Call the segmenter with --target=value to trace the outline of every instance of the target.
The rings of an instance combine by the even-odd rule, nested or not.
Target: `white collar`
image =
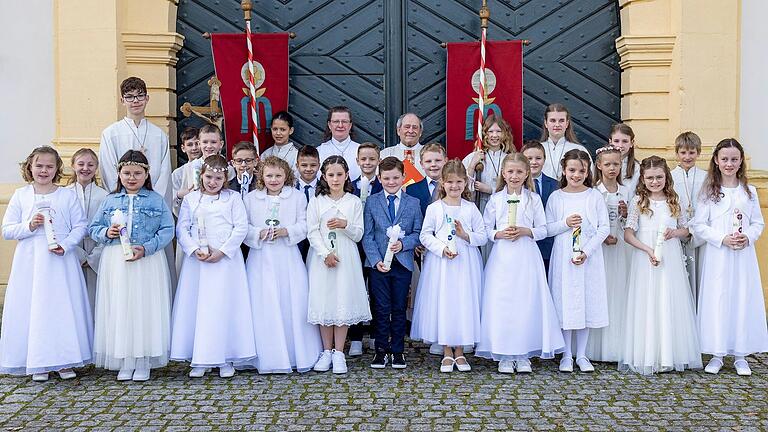
[[[145,117],[141,119],[138,126],[136,126],[134,120],[130,118],[127,116],[125,116],[124,119],[125,123],[126,123],[130,126],[138,129],[140,127],[146,122],[146,118]]]
[[[349,135],[345,140],[341,141],[336,140],[335,138],[331,137],[330,143],[339,146],[344,146],[348,145],[351,141],[351,137]]]
[[[391,196],[395,196],[396,200],[400,200],[401,198],[402,189],[398,190],[395,194],[391,194],[385,191],[384,192],[385,196],[385,200],[388,200],[388,197]]]
[[[397,146],[402,148],[404,150],[414,150],[420,147],[422,145],[420,144],[422,143],[418,142],[411,147],[406,146],[402,141],[400,141]]]
[[[564,145],[568,142],[563,135],[556,143],[555,143],[550,136],[549,139],[548,137],[547,144],[554,146],[557,146],[562,144]]]
[[[303,179],[299,178],[298,180],[301,188],[302,188],[305,186],[309,186],[313,188],[315,188],[317,183],[317,179],[315,179],[310,183],[306,183]]]

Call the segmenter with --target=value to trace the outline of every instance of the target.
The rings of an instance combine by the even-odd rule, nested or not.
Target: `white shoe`
[[[589,359],[586,357],[581,357],[576,360],[576,364],[578,365],[581,372],[594,372],[594,367],[591,363]]]
[[[518,373],[531,373],[532,371],[531,363],[529,359],[524,359],[522,360],[517,360],[516,363],[516,368]]]
[[[498,365],[498,373],[514,374],[515,370],[515,361],[513,360],[501,360]]]
[[[319,372],[325,372],[329,370],[331,366],[332,362],[331,350],[324,350],[315,364],[313,370]]]
[[[442,355],[444,354],[444,350],[442,346],[436,343],[432,343],[430,347],[429,352],[430,354],[435,355]]]
[[[455,364],[457,369],[461,372],[467,372],[471,370],[471,367],[467,360],[464,356],[460,356],[455,359],[456,363]],[[463,359],[465,363],[458,363],[459,359]]]
[[[718,374],[723,365],[723,362],[722,358],[718,357],[713,357],[709,362],[705,368],[705,372],[711,374]]]
[[[573,372],[573,358],[571,357],[566,357],[564,356],[561,360],[559,366],[559,371],[562,372],[569,372],[567,373]]]
[[[32,380],[36,382],[43,382],[48,381],[49,377],[49,372],[44,372],[46,373],[37,373],[32,375]]]
[[[346,374],[348,370],[346,363],[345,356],[343,352],[334,350],[332,353],[333,374]]]
[[[134,373],[134,369],[121,369],[118,373],[117,377],[117,381],[127,381],[132,379]]]
[[[351,341],[350,344],[349,355],[350,357],[361,356],[363,353],[363,345],[362,341]]]
[[[77,376],[73,369],[64,369],[59,371],[58,372],[58,373],[61,379],[64,380],[74,379]]]
[[[440,371],[442,373],[448,373],[452,372],[456,363],[454,358],[449,356],[444,356],[441,362]],[[451,360],[449,364],[445,364],[446,359],[447,360]]]
[[[734,366],[736,370],[738,375],[743,376],[750,376],[752,373],[748,363],[746,359],[738,359],[734,362]]]
[[[207,369],[203,367],[193,367],[190,371],[188,375],[191,378],[202,378],[205,374],[207,371]]]
[[[132,380],[138,382],[145,381],[149,380],[150,376],[150,369],[136,369],[133,373]]]
[[[222,378],[230,378],[234,376],[235,374],[235,368],[231,365],[233,364],[226,364],[225,366],[221,366],[219,369],[219,376]]]

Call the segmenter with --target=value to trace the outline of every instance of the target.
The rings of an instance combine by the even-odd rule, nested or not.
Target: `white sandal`
[[[466,372],[471,371],[471,367],[464,355],[458,357],[456,357],[454,363],[455,361],[456,368],[461,372]],[[464,359],[465,363],[463,364],[458,363],[459,358],[460,359]]]
[[[445,373],[449,373],[453,371],[454,367],[456,364],[456,362],[454,358],[449,356],[444,356],[441,362],[440,371],[440,372]],[[450,360],[450,364],[444,364],[445,360]]]

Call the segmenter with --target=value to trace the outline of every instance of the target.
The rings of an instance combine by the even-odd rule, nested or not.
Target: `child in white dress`
[[[548,286],[542,258],[536,241],[545,238],[547,233],[546,219],[541,198],[535,193],[528,160],[522,153],[507,155],[501,165],[501,173],[496,190],[485,207],[484,220],[488,239],[496,244],[492,250],[485,269],[481,313],[481,339],[476,350],[477,356],[492,359],[499,362],[498,369],[500,373],[532,373],[530,357],[550,359],[564,350],[564,343],[557,315]]]
[[[258,357],[256,364],[259,373],[291,373],[294,369],[301,373],[311,370],[323,349],[318,325],[307,322],[308,289],[308,276],[297,244],[306,238],[306,200],[302,192],[290,186],[294,184],[293,170],[286,161],[276,156],[270,156],[263,159],[258,176],[255,180],[256,189],[247,195],[244,202],[248,215],[248,234],[244,242],[251,248],[246,263]]]
[[[21,173],[28,185],[16,190],[11,198],[2,221],[3,239],[17,240],[3,306],[0,340],[0,373],[16,375],[32,375],[33,381],[45,381],[49,379],[49,372],[56,371],[62,379],[70,379],[76,376],[72,368],[92,363],[93,327],[85,282],[76,249],[86,232],[86,220],[74,191],[56,186],[61,176],[62,160],[52,147],[44,146],[35,149],[22,164]]]
[[[607,302],[605,266],[601,245],[610,232],[608,213],[602,194],[592,188],[591,162],[586,152],[574,149],[565,153],[561,162],[563,174],[559,181],[560,188],[551,194],[546,209],[548,236],[555,236],[549,270],[549,282],[566,346],[559,366],[560,372],[573,372],[572,338],[576,339],[576,363],[582,372],[593,372],[594,368],[586,355],[586,350],[590,329],[606,327],[609,323]]]
[[[610,145],[597,149],[595,167],[595,188],[603,197],[608,210],[610,231],[602,246],[606,272],[606,283],[608,304],[609,326],[591,330],[587,347],[587,357],[593,360],[607,362],[618,362],[624,340],[624,316],[626,308],[629,251],[624,239],[623,226],[627,216],[629,193],[627,187],[620,183],[621,171],[621,151],[616,147]]]
[[[463,164],[458,159],[447,162],[443,168],[438,195],[439,199],[428,206],[419,239],[427,250],[417,291],[410,338],[443,345],[444,355],[440,368],[441,372],[451,372],[455,367],[461,372],[470,371],[471,367],[464,355],[463,346],[472,346],[481,340],[480,311],[483,270],[482,258],[478,248],[488,241],[482,217],[475,205],[469,201],[468,178]]]
[[[357,245],[363,234],[363,207],[359,198],[352,194],[353,188],[349,178],[349,168],[343,156],[330,155],[322,164],[315,197],[310,200],[307,209],[308,238],[311,248],[307,257],[307,264],[309,280],[308,323],[319,325],[323,344],[323,352],[314,367],[315,371],[323,372],[329,370],[332,364],[334,373],[342,374],[348,372],[343,350],[349,326],[372,319],[362,271],[362,266]]]
[[[671,173],[674,181],[674,189],[678,195],[680,204],[688,221],[692,223],[698,205],[701,189],[707,176],[707,171],[697,167],[696,162],[701,152],[701,140],[694,132],[684,132],[675,139],[675,150],[678,162],[678,166],[673,169]],[[691,235],[687,239],[682,239],[689,281],[695,305],[698,301],[698,289],[701,271],[699,263],[703,257],[703,247],[705,240],[693,235],[693,230],[689,229]]]
[[[150,377],[150,369],[167,366],[170,346],[170,301],[171,281],[168,263],[163,249],[171,242],[174,233],[173,216],[163,197],[153,191],[147,159],[141,151],[129,150],[120,158],[117,167],[118,173],[116,190],[106,197],[89,227],[90,236],[104,246],[98,271],[94,339],[94,361],[97,367],[118,371],[117,381],[147,381]]]
[[[199,188],[186,194],[181,205],[176,231],[179,247],[185,256],[173,305],[171,344],[171,360],[190,362],[192,368],[188,376],[195,378],[203,377],[207,368],[219,368],[219,377],[230,378],[235,374],[234,366],[253,362],[256,353],[248,287],[244,262],[240,247],[248,232],[248,222],[245,208],[239,193],[227,187],[228,163],[220,154],[206,157],[201,167]]]
[[[94,217],[101,204],[109,193],[97,185],[95,176],[98,170],[98,161],[96,153],[88,148],[81,148],[74,153],[71,159],[71,167],[75,173],[71,180],[71,184],[66,187],[75,191],[83,209],[87,223]],[[91,311],[95,308],[96,285],[98,268],[102,247],[86,235],[77,246],[76,251],[84,272]]]
[[[693,300],[688,284],[680,239],[688,237],[687,220],[679,205],[678,197],[674,190],[666,160],[655,155],[642,160],[637,195],[633,198],[625,229],[626,242],[634,247],[628,283],[628,299],[625,311],[626,328],[623,346],[618,364],[619,370],[630,370],[645,375],[673,370],[682,371],[687,368],[702,368],[701,355]]]
[[[734,367],[739,375],[751,375],[751,370],[746,359],[747,355],[768,351],[768,330],[766,326],[765,306],[755,244],[764,229],[764,222],[756,188],[748,183],[743,148],[735,139],[724,139],[715,148],[709,166],[709,172],[703,188],[694,221],[694,236],[706,241],[699,294],[698,315],[702,352],[713,355],[705,369],[707,373],[717,374],[723,365],[723,356],[735,355]]]
[[[634,145],[635,135],[632,129],[629,125],[622,123],[612,125],[608,144],[613,146],[619,149],[621,153],[621,183],[627,187],[630,199],[635,195],[638,182],[640,177],[639,170],[640,166],[635,158],[634,151]]]

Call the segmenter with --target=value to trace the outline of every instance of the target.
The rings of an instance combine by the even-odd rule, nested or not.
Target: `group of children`
[[[271,127],[276,144],[259,157],[250,142],[235,145],[230,162],[221,155],[224,140],[215,125],[182,133],[181,148],[191,161],[167,176],[172,188],[158,194],[149,155],[157,149],[146,140],[149,128],[138,105],[147,106],[146,87],[128,85],[122,92],[134,143],[115,161],[114,186],[105,191],[95,183],[100,158],[85,148],[72,155],[72,185],[60,189],[63,163],[56,150],[46,146],[35,149],[22,164],[22,176],[29,184],[14,193],[2,222],[3,237],[18,240],[5,300],[0,339],[0,371],[46,381],[52,371],[64,379],[76,377],[73,369],[90,363],[118,372],[117,379],[143,381],[170,360],[190,362],[189,377],[199,377],[216,367],[221,377],[232,377],[236,370],[254,368],[260,373],[347,371],[344,349],[348,334],[359,344],[360,323],[370,322],[375,348],[371,368],[406,368],[404,350],[410,299],[414,298],[409,337],[429,343],[443,355],[440,372],[471,371],[466,352],[497,361],[499,373],[532,372],[531,358],[551,359],[562,352],[559,371],[594,371],[590,360],[618,363],[618,368],[645,374],[702,367],[701,353],[713,355],[705,370],[716,374],[729,354],[739,375],[751,374],[745,355],[768,351],[768,332],[754,243],[762,232],[763,222],[755,188],[747,183],[742,145],[730,138],[717,144],[707,172],[694,166],[702,145],[695,133],[683,133],[675,143],[679,166],[671,173],[665,160],[655,156],[635,161],[633,131],[624,123],[612,127],[608,144],[597,150],[595,161],[575,139],[568,110],[558,103],[547,107],[541,141],[528,142],[516,152],[507,122],[497,117],[485,120],[485,145],[462,160],[447,160],[443,145],[419,145],[418,166],[426,178],[404,187],[408,161],[392,156],[381,159],[378,145],[351,141],[352,114],[342,106],[330,110],[326,144],[297,148],[290,140],[294,120],[285,111],[275,115]],[[165,252],[176,236],[176,262]]]

